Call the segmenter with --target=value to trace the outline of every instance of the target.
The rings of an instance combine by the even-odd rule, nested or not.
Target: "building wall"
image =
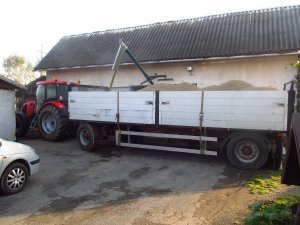
[[[193,83],[197,83],[199,88],[211,85],[217,85],[232,80],[242,80],[253,84],[256,86],[268,86],[276,88],[280,90],[283,88],[283,84],[292,80],[296,74],[296,69],[289,66],[292,62],[297,61],[297,55],[286,55],[284,56],[270,56],[251,58],[209,60],[197,61],[164,63],[156,64],[146,64],[142,66],[149,75],[159,74],[157,75],[167,75],[167,78],[173,78],[173,81],[163,81],[159,82],[154,79],[154,83],[180,83],[184,82]],[[82,84],[109,86],[113,72],[110,67],[104,67],[100,68],[70,69],[65,70],[47,71],[47,79],[52,79],[56,77],[61,80],[74,81],[80,80]],[[138,85],[145,80],[145,79],[135,65],[129,65],[125,66],[121,66],[117,73],[113,87],[123,87],[133,85]],[[192,67],[192,71],[188,71],[186,67]]]
[[[0,137],[7,140],[13,141],[16,139],[15,134],[16,121],[15,120],[15,92],[11,90],[4,90],[0,89],[0,100],[1,98],[0,105]]]

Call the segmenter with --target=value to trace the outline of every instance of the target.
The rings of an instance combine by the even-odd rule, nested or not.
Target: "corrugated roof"
[[[35,70],[75,67],[98,66],[112,64],[115,56],[117,52],[119,40],[122,39],[128,46],[139,62],[178,60],[247,55],[282,53],[296,51],[300,49],[300,5],[259,10],[225,14],[191,19],[158,23],[142,26],[82,34],[63,37],[51,50],[36,67]],[[122,62],[127,63],[131,62],[129,58],[125,56]]]
[[[0,89],[7,89],[12,90],[16,89],[21,90],[26,90],[26,88],[22,85],[8,78],[3,75],[0,75]]]

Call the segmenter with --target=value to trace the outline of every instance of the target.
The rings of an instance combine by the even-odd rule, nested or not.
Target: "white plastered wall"
[[[0,100],[1,98],[0,105],[0,138],[2,138],[8,140],[13,141],[16,139],[15,134],[16,123],[15,118],[15,92],[12,90],[4,90],[0,89]]]
[[[197,83],[199,88],[211,85],[217,85],[232,80],[242,80],[253,84],[256,86],[270,86],[282,90],[283,84],[292,80],[296,74],[296,69],[290,67],[290,63],[297,61],[297,55],[284,55],[280,56],[270,56],[247,58],[223,59],[195,61],[146,64],[141,65],[149,75],[159,74],[157,75],[167,75],[167,78],[173,78],[173,81],[160,81],[154,80],[154,83],[180,83],[184,82],[193,83]],[[75,81],[80,80],[82,84],[109,86],[113,72],[110,67],[96,68],[67,69],[57,70],[53,70],[47,71],[47,80],[57,77],[62,80],[71,81]],[[121,66],[118,71],[114,83],[113,87],[124,87],[132,85],[138,85],[145,80],[145,79],[135,65],[128,65],[126,66]],[[188,71],[186,67],[191,67],[193,71]]]

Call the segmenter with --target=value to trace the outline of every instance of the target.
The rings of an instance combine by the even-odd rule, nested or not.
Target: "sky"
[[[225,13],[292,5],[300,5],[300,0],[192,0],[171,1],[159,0],[141,0],[137,1],[131,0],[124,1],[116,0],[103,1],[97,0],[0,0],[0,73],[4,74],[3,63],[3,59],[13,54],[24,56],[26,60],[35,65],[41,57],[41,55],[45,55],[63,36],[128,27],[168,21],[200,17]]]

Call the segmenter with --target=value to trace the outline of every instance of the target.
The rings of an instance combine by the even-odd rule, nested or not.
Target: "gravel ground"
[[[187,154],[123,148],[117,151],[114,145],[114,140],[108,140],[102,143],[101,148],[93,152],[85,152],[79,149],[75,139],[70,139],[60,142],[46,142],[35,133],[19,141],[32,146],[37,150],[41,160],[40,173],[31,177],[28,184],[23,192],[10,196],[0,196],[0,224],[16,224],[20,225],[47,224],[68,224],[72,225],[95,224],[132,224],[136,225],[179,224],[231,224],[235,221],[240,221],[247,210],[247,205],[255,199],[243,185],[246,179],[254,175],[258,171],[241,171],[232,167],[223,157],[212,157]]]

